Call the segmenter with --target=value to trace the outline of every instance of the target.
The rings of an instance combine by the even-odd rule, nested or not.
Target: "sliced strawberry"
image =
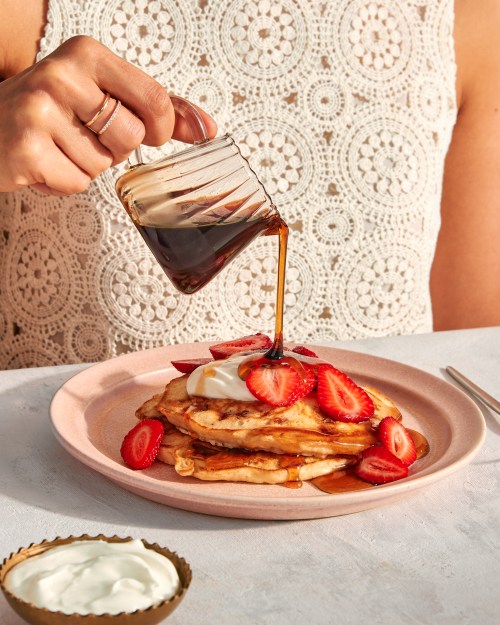
[[[415,445],[413,440],[404,426],[394,418],[390,417],[385,417],[380,423],[378,429],[378,435],[380,441],[384,447],[401,460],[405,466],[409,466],[416,460],[417,456]]]
[[[318,358],[317,354],[311,350],[303,346],[297,346],[292,349],[293,352],[301,355],[310,357],[314,358]]]
[[[384,447],[373,445],[362,452],[360,461],[355,468],[355,472],[357,476],[366,481],[376,484],[383,484],[406,477],[408,474],[408,467],[403,464],[400,459],[395,456]]]
[[[143,469],[152,465],[157,455],[164,433],[164,429],[162,423],[155,419],[143,419],[133,428],[128,433],[123,440],[120,451],[122,457],[125,463],[130,467],[134,469]]]
[[[357,423],[368,419],[374,414],[374,405],[367,393],[345,374],[327,363],[318,367],[318,380],[317,397],[320,408],[326,415],[336,420]]]
[[[193,371],[200,366],[213,362],[213,358],[200,358],[196,359],[187,359],[183,360],[171,361],[171,363],[179,372],[187,374],[191,373]]]
[[[315,388],[317,383],[317,379],[313,369],[307,367],[304,362],[304,373],[302,377],[300,389],[298,393],[297,399],[303,398],[308,396]]]
[[[234,340],[214,345],[212,345],[209,349],[214,359],[224,359],[236,353],[248,351],[269,349],[272,345],[271,339],[266,335],[258,332],[257,334],[245,336]]]
[[[259,400],[273,406],[288,406],[295,402],[299,394],[302,387],[302,382],[298,373],[292,368],[286,365],[272,364],[268,365],[264,365],[251,369],[246,378],[246,384],[251,393]]]

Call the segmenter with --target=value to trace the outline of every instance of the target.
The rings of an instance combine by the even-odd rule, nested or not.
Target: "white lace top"
[[[290,227],[285,313],[285,340],[309,342],[431,330],[429,273],[440,221],[440,196],[444,161],[456,115],[452,0],[115,0],[50,0],[48,22],[39,57],[44,56],[74,34],[90,34],[164,84],[167,88],[200,104],[217,119],[221,132],[230,132],[256,171]],[[114,194],[115,169],[102,174],[85,194],[59,199],[28,190],[0,195],[0,368],[8,368],[100,360],[125,352],[173,343],[232,338],[257,331],[273,333],[276,290],[277,237],[263,237],[255,241],[200,293],[189,296],[177,292],[161,271]],[[158,150],[145,149],[147,159],[158,158]]]

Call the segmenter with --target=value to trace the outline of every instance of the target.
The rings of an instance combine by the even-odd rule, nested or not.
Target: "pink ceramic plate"
[[[123,436],[136,422],[134,412],[144,401],[162,390],[168,380],[180,374],[170,365],[170,360],[210,356],[207,343],[174,346],[125,355],[93,366],[74,376],[59,389],[51,403],[51,421],[56,437],[68,452],[80,461],[137,495],[177,508],[221,516],[260,519],[298,519],[327,517],[355,512],[393,502],[448,475],[468,463],[479,449],[484,438],[485,426],[481,412],[469,398],[449,383],[423,371],[397,362],[359,353],[324,347],[313,347],[320,357],[331,362],[363,385],[371,385],[391,397],[402,412],[404,424],[423,433],[430,443],[430,453],[411,467],[409,477],[394,483],[349,493],[327,494],[306,483],[302,488],[294,490],[279,486],[202,481],[178,476],[172,468],[158,462],[147,470],[135,471],[124,466],[119,451]]]

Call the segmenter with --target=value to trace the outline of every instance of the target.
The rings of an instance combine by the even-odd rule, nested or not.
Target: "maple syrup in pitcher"
[[[225,222],[181,228],[173,227],[159,227],[136,224],[139,231],[166,274],[179,291],[188,294],[196,292],[216,276],[229,261],[246,247],[258,235],[275,234],[276,222],[282,222],[279,218],[273,216],[267,219],[248,221]]]
[[[116,191],[121,202],[152,252],[174,285],[183,293],[191,294],[202,288],[257,236],[280,233],[285,226],[269,196],[235,143],[229,135],[210,140],[203,121],[196,109],[188,102],[176,96],[171,96],[174,109],[185,119],[193,133],[194,145],[172,155],[151,163],[143,163],[139,147],[135,152],[135,164],[116,181]]]

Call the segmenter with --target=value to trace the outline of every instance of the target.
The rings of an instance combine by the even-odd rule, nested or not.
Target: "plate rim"
[[[228,500],[222,500],[220,493],[197,492],[194,502],[203,506],[214,505],[225,510],[212,512],[196,508],[198,512],[222,516],[264,519],[318,518],[317,512],[335,497],[335,507],[347,506],[355,496],[354,511],[377,507],[445,478],[470,462],[480,449],[485,439],[486,427],[484,417],[477,405],[461,390],[446,380],[415,366],[361,351],[354,351],[330,345],[307,343],[308,347],[321,351],[336,353],[342,358],[352,357],[390,369],[402,369],[447,390],[455,400],[467,407],[469,423],[475,425],[475,431],[467,450],[450,463],[421,475],[417,474],[405,479],[368,489],[343,493],[330,494],[320,491],[316,494],[302,495],[294,490],[290,497],[239,495],[232,494]],[[149,477],[117,464],[89,441],[99,457],[88,457],[60,432],[58,421],[59,404],[65,400],[74,385],[100,377],[101,372],[111,367],[120,373],[112,385],[105,386],[107,392],[128,380],[149,375],[158,375],[166,371],[165,383],[178,373],[170,363],[176,351],[180,354],[187,349],[206,350],[215,342],[208,341],[185,344],[178,344],[128,353],[89,366],[70,377],[56,390],[50,403],[49,412],[50,425],[57,440],[79,462],[100,473],[122,487],[141,496],[163,504],[182,509],[189,510],[194,508],[169,503],[138,493],[136,489],[143,489]],[[289,508],[292,500],[294,506],[310,509],[311,514],[301,515],[270,516],[234,515],[227,511],[239,505],[248,506],[272,506],[277,513]],[[174,492],[164,493],[165,497],[178,500],[183,496],[193,495],[190,482],[182,485],[176,481]],[[94,390],[82,405],[82,411],[99,396]],[[151,494],[161,496],[163,490],[154,479]],[[126,371],[128,363],[140,368],[133,378]],[[99,460],[100,456],[117,465],[112,467]],[[331,512],[320,516],[335,516],[346,512]],[[165,363],[164,367],[157,367],[157,357]]]

